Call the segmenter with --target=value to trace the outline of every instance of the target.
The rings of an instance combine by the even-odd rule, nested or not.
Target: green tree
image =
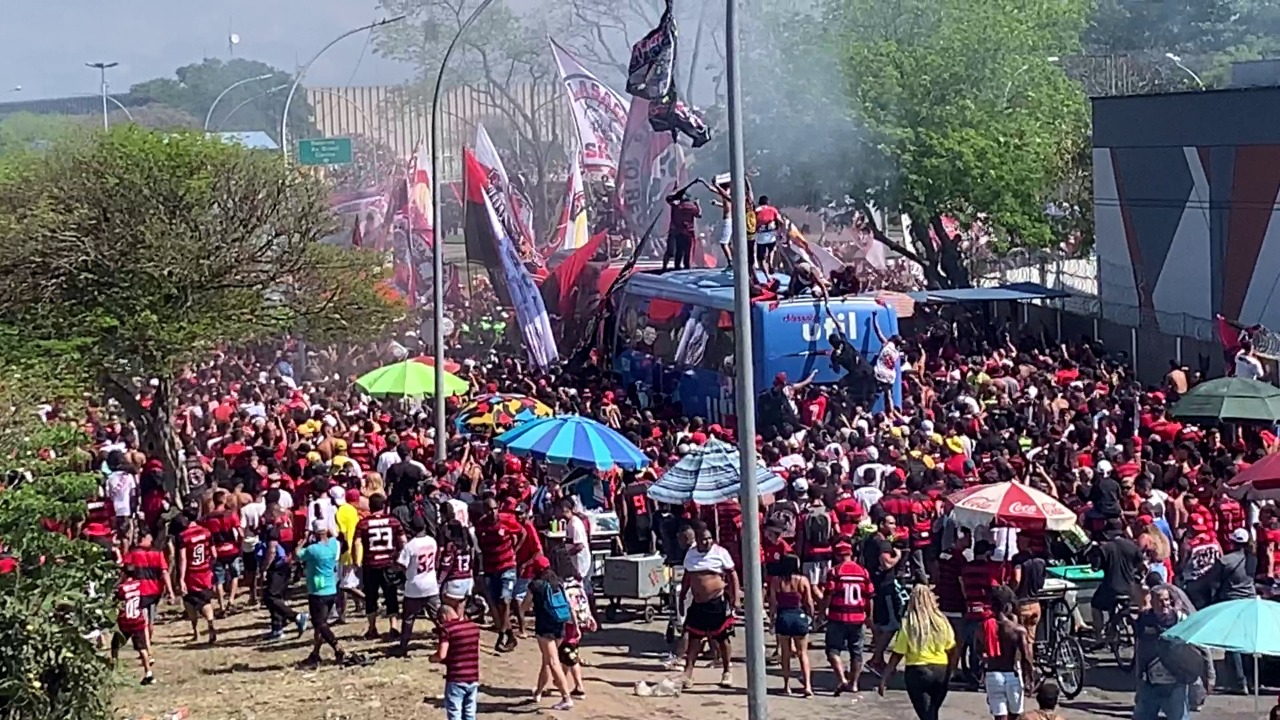
[[[113,619],[110,592],[116,570],[100,547],[47,530],[42,521],[53,520],[68,527],[84,517],[85,502],[96,486],[97,476],[87,472],[89,457],[82,449],[90,441],[73,425],[45,424],[37,413],[37,403],[52,399],[50,386],[42,384],[30,365],[17,366],[0,366],[0,479],[0,545],[17,566],[12,572],[0,573],[0,713],[15,720],[105,720],[112,717],[110,668],[90,641],[85,639],[92,631],[109,627]]]
[[[84,127],[81,119],[58,115],[45,115],[26,112],[20,112],[3,117],[0,121],[0,156],[43,149],[55,141],[76,133]]]
[[[130,109],[127,114],[122,110],[118,109],[108,115],[111,125],[131,123],[147,129],[164,131],[183,130],[201,130],[203,120],[182,109],[156,103],[151,103],[146,105]],[[95,118],[94,127],[99,122]]]
[[[218,103],[210,122],[210,129],[221,131],[264,131],[278,141],[286,96],[294,78],[291,74],[259,61],[237,58],[225,62],[215,58],[208,58],[200,63],[187,65],[176,69],[174,78],[156,78],[133,85],[130,89],[131,96],[146,98],[160,104],[185,111],[198,120],[196,127],[201,126],[219,94],[237,82],[264,75],[264,79],[245,83],[228,92]],[[313,134],[312,112],[302,87],[294,96],[290,109],[289,132],[292,137],[305,137]]]
[[[800,99],[793,105],[783,105],[786,117],[766,108],[756,115],[757,129],[748,139],[757,155],[767,155],[788,115],[809,139],[798,146],[812,157],[797,154],[796,142],[775,154],[776,176],[763,176],[756,184],[761,191],[774,182],[810,199],[852,197],[891,211],[900,209],[913,219],[910,237],[897,244],[877,227],[877,239],[921,265],[929,285],[949,287],[968,284],[960,241],[943,231],[943,215],[990,228],[1000,245],[1047,246],[1057,238],[1045,208],[1069,171],[1087,127],[1084,96],[1053,59],[1077,51],[1090,6],[1086,0],[1030,4],[1016,0],[905,0],[889,5],[871,0],[831,0],[814,16],[775,31],[787,55],[782,64],[805,82],[788,96]],[[835,78],[818,75],[814,69],[828,57],[835,63]],[[824,118],[823,113],[840,112],[838,124]],[[763,105],[758,95],[748,106]],[[975,42],[987,36],[1000,42]]]
[[[277,154],[256,152],[195,133],[161,134],[127,126],[64,140],[38,158],[0,164],[0,321],[19,342],[0,342],[0,355],[18,356],[33,348],[38,353],[72,356],[83,379],[118,402],[139,431],[146,452],[163,460],[170,483],[181,490],[184,479],[172,426],[176,403],[171,381],[182,364],[220,347],[302,331],[310,338],[363,340],[373,336],[400,314],[400,308],[382,299],[374,287],[385,275],[383,260],[369,251],[338,251],[319,242],[336,229],[325,183],[284,163]],[[147,407],[139,401],[139,390],[151,379],[157,383]]]

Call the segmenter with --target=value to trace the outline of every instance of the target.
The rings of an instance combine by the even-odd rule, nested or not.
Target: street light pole
[[[118,62],[98,62],[94,63],[84,63],[88,67],[100,70],[100,85],[102,101],[102,113],[104,130],[109,130],[108,107],[108,86],[106,76],[106,70],[118,66]]]
[[[1007,85],[1003,96],[1002,105],[1007,104],[1014,82],[1021,73],[1027,70],[1032,66],[1028,63],[1019,68],[1010,79]],[[1048,63],[1057,63],[1061,59],[1057,56],[1050,56],[1045,58]]]
[[[433,276],[433,335],[435,366],[434,408],[435,422],[435,460],[442,463],[446,458],[447,443],[446,412],[444,380],[445,350],[444,346],[443,229],[443,188],[441,180],[441,152],[443,143],[441,98],[443,87],[443,79],[448,61],[464,34],[494,0],[483,0],[460,25],[441,59],[432,95],[430,159],[433,226],[432,256]]]
[[[210,106],[204,122],[203,128],[207,133],[214,110],[223,97],[235,88],[251,82],[265,80],[270,78],[274,75],[268,73],[234,82],[223,90],[215,99]]]
[[[1171,52],[1166,52],[1165,57],[1170,60],[1181,69],[1191,76],[1191,77],[1197,84],[1201,90],[1205,90],[1206,87],[1200,76],[1184,64],[1180,56]]]
[[[742,557],[749,560],[742,563],[746,633],[747,711],[748,720],[766,720],[768,715],[766,688],[764,617],[762,567],[756,560],[760,551],[760,526],[755,520],[758,510],[755,398],[750,277],[752,264],[746,233],[746,185],[740,64],[738,55],[739,37],[739,0],[726,0],[725,43],[732,211],[732,234],[734,249],[734,317],[737,433],[740,458],[740,507],[743,517],[750,519],[742,527]]]
[[[225,115],[219,122],[219,126],[228,122],[235,113],[247,105],[274,93],[289,87],[289,83],[285,83],[271,88],[264,92],[249,98],[241,102]]]
[[[375,22],[347,31],[332,40],[324,46],[299,69],[286,99],[283,114],[281,121],[280,146],[285,158],[289,157],[289,148],[287,138],[287,125],[292,100],[301,82],[310,68],[324,53],[343,39],[364,31],[375,29],[404,20],[407,16],[403,15]]]

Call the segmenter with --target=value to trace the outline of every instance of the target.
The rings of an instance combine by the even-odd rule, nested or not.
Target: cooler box
[[[1050,567],[1045,570],[1047,575],[1078,584],[1094,582],[1100,582],[1104,576],[1101,570],[1095,570],[1090,566],[1084,565],[1082,566],[1064,566]]]
[[[658,554],[636,554],[631,555],[608,557],[604,564],[604,596],[611,598],[623,598],[645,600],[657,597],[667,586],[667,571],[663,563],[663,557]]]

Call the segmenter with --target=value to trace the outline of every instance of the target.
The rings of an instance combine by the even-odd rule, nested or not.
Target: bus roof
[[[688,269],[656,273],[637,272],[626,280],[625,293],[641,297],[666,299],[732,312],[734,308],[734,273],[729,269]],[[779,305],[813,305],[813,297],[808,295],[779,301]],[[790,280],[790,275],[775,273],[772,277],[778,280],[781,292],[786,290]],[[842,301],[856,301],[864,299],[851,296],[831,299]],[[757,279],[762,283],[768,278],[761,272],[757,270]]]

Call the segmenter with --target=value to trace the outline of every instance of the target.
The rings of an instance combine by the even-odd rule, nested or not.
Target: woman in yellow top
[[[889,679],[899,663],[905,661],[905,688],[919,720],[939,720],[940,709],[947,694],[950,677],[958,656],[954,632],[949,621],[940,611],[932,591],[927,585],[916,585],[913,589],[899,629],[894,636],[890,648],[891,656],[883,673],[878,692],[883,697]]]

